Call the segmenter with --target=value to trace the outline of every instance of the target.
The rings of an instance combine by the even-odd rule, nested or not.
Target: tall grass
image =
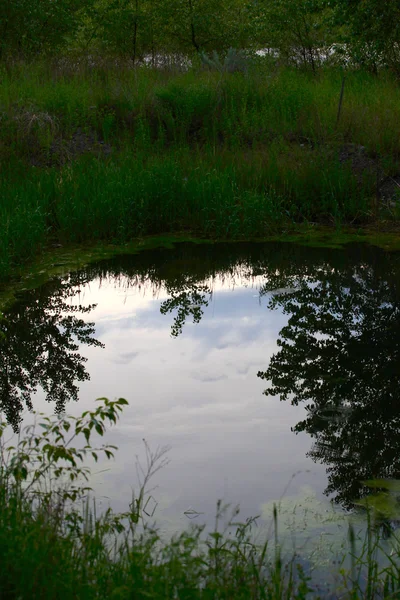
[[[297,166],[296,157],[281,152],[280,148],[271,148],[268,154],[258,156],[253,160],[242,154],[225,153],[214,157],[212,151],[197,153],[184,151],[152,156],[142,153],[125,153],[116,160],[99,161],[90,157],[64,166],[32,171],[28,179],[12,176],[0,180],[2,237],[0,244],[0,275],[6,276],[12,265],[27,259],[51,240],[58,243],[77,243],[101,240],[122,243],[143,235],[188,231],[200,235],[220,238],[243,239],[261,238],[276,231],[281,224],[305,221],[315,221],[333,224],[352,219],[368,219],[371,190],[367,183],[360,187],[350,170],[328,156],[322,155]]]
[[[14,265],[34,255],[51,241],[68,242],[103,240],[123,242],[135,236],[191,230],[199,235],[235,238],[260,238],[287,224],[308,221],[332,224],[363,224],[381,217],[377,180],[398,174],[400,143],[396,128],[400,118],[400,91],[396,82],[384,73],[379,79],[363,73],[349,73],[345,83],[344,100],[339,123],[336,118],[343,74],[334,70],[323,71],[316,77],[293,70],[259,64],[246,74],[231,74],[194,69],[184,73],[109,65],[91,66],[60,61],[56,63],[18,64],[1,72],[0,101],[0,215],[2,230],[0,241],[0,277],[7,276]],[[357,150],[362,145],[365,158],[357,162],[342,152],[349,144]]]
[[[38,415],[35,423],[22,431],[16,445],[8,446],[4,424],[0,429],[0,567],[1,597],[5,599],[29,598],[33,600],[132,599],[242,599],[299,600],[315,597],[328,597],[328,589],[305,573],[296,557],[284,559],[278,535],[278,512],[274,509],[273,538],[260,546],[255,542],[252,533],[254,518],[240,524],[238,509],[233,510],[227,525],[220,527],[227,508],[218,502],[215,529],[208,534],[202,526],[179,532],[171,539],[165,539],[145,521],[147,485],[151,477],[166,464],[164,448],[154,452],[146,445],[147,465],[139,490],[125,513],[115,514],[110,508],[100,514],[89,498],[90,469],[86,460],[91,456],[97,461],[103,456],[109,459],[116,448],[108,445],[94,446],[93,435],[105,436],[107,424],[116,422],[126,401],[101,399],[97,408],[77,418],[67,416],[51,418]],[[356,551],[355,532],[350,528],[349,547],[350,569],[342,568],[337,573],[338,588],[330,591],[337,597],[367,599],[396,597],[399,589],[398,548],[396,544],[384,568],[377,560],[379,539],[370,525],[362,554]]]
[[[340,71],[328,69],[315,77],[297,70],[285,69],[259,64],[247,74],[237,73],[229,74],[195,69],[182,73],[143,68],[133,70],[122,66],[88,66],[42,63],[34,65],[17,64],[1,74],[0,100],[2,140],[9,126],[11,134],[18,130],[25,132],[29,115],[46,115],[52,119],[53,134],[69,135],[79,128],[92,128],[102,137],[118,136],[125,132],[138,145],[156,141],[162,145],[174,143],[204,143],[215,145],[223,143],[234,147],[258,143],[269,144],[271,137],[300,136],[316,142],[345,140],[360,144],[377,153],[400,153],[400,143],[395,131],[400,115],[400,92],[397,81],[384,73],[378,78],[362,72],[347,73],[342,114],[337,127],[336,121],[342,76]]]

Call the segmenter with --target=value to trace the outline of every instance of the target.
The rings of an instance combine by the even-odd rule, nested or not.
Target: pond
[[[212,524],[218,499],[241,507],[242,518],[259,515],[268,524],[274,502],[280,501],[283,528],[302,539],[314,532],[315,539],[341,520],[369,490],[364,480],[400,478],[400,255],[356,244],[341,250],[309,248],[284,243],[201,244],[182,243],[169,250],[162,248],[98,263],[63,278],[54,278],[38,289],[22,292],[0,325],[6,336],[1,342],[0,369],[0,396],[4,415],[14,427],[30,418],[27,409],[75,414],[94,407],[96,397],[123,397],[130,401],[117,426],[107,432],[107,441],[119,447],[114,464],[100,466],[92,481],[97,496],[117,510],[126,510],[137,482],[137,462],[145,462],[143,437],[153,451],[167,447],[168,464],[156,474],[149,496],[149,513],[166,530],[175,530],[193,521]]]

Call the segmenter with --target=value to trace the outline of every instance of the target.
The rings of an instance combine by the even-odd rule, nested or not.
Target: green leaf
[[[103,436],[104,432],[104,427],[100,426],[102,425],[98,423],[95,425],[95,429],[97,433],[101,436]]]

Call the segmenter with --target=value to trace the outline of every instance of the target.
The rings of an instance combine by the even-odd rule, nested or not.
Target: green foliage
[[[235,39],[240,42],[240,22],[238,18],[242,13],[244,3],[239,1],[228,3],[215,0],[164,0],[158,6],[163,19],[166,34],[173,42],[175,51],[186,53],[195,53],[226,49],[233,45]]]
[[[158,449],[154,454],[146,443],[146,466],[137,496],[133,500],[127,512],[116,514],[110,508],[99,514],[95,502],[91,508],[89,497],[90,470],[86,459],[112,458],[115,447],[107,444],[94,448],[92,441],[93,435],[104,436],[106,425],[116,423],[127,401],[123,399],[112,401],[102,398],[95,410],[85,412],[79,417],[48,418],[37,414],[38,421],[26,427],[13,447],[7,442],[5,424],[0,425],[0,573],[4,598],[30,598],[34,600],[118,599],[127,600],[131,598],[165,600],[176,598],[199,599],[305,600],[316,595],[314,583],[294,557],[286,561],[279,546],[277,509],[274,505],[274,542],[259,545],[255,543],[252,531],[258,519],[251,518],[243,522],[238,521],[239,509],[235,507],[229,514],[229,506],[217,503],[215,530],[205,534],[203,526],[195,526],[167,540],[146,523],[146,487],[151,477],[166,464],[165,449]],[[398,585],[395,556],[391,556],[391,564],[383,569],[378,566],[376,554],[380,540],[370,531],[360,557],[356,552],[356,532],[350,527],[351,572],[341,568],[339,590],[347,597],[363,599],[363,578],[367,572],[370,597],[391,597]]]
[[[100,240],[122,243],[139,236],[188,230],[201,235],[233,239],[262,237],[274,232],[279,224],[315,220],[337,222],[359,214],[361,218],[368,218],[368,187],[358,189],[350,170],[328,157],[312,157],[301,149],[298,156],[288,155],[281,148],[258,166],[239,164],[242,155],[236,155],[237,164],[218,164],[211,151],[192,162],[193,153],[187,152],[150,158],[145,154],[127,154],[122,158],[101,163],[95,159],[78,161],[59,170],[55,167],[39,173],[22,188],[18,182],[7,181],[1,186],[10,202],[3,210],[3,222],[7,223],[3,260],[3,272],[7,272],[8,260],[22,260],[39,242],[44,245],[48,237],[47,228],[51,223],[51,232],[63,243],[75,243]],[[38,212],[38,230],[29,231],[35,224],[35,211]],[[27,231],[26,243],[22,246],[20,231]],[[51,204],[44,190],[51,190]],[[348,198],[349,188],[352,192],[350,205]],[[316,196],[319,200],[317,205],[311,199]]]
[[[80,25],[81,19],[90,5],[91,0],[87,0],[83,3],[76,0],[64,0],[60,1],[44,0],[3,0],[0,16],[0,59],[4,57],[13,58],[31,58],[40,54],[53,54],[61,48],[65,48],[66,43],[74,37]]]
[[[233,45],[242,46],[248,38],[247,23],[242,20],[246,12],[246,3],[241,0],[237,0],[233,3],[223,3],[212,0],[99,0],[92,5],[81,25],[78,36],[78,47],[81,49],[128,57],[133,65],[139,62],[149,61],[153,64],[168,62],[168,56],[174,56],[177,62],[188,56],[193,56],[201,51],[226,50]]]
[[[279,59],[284,61],[288,64],[297,65],[312,69],[314,73],[320,65],[323,54],[328,52],[332,42],[327,23],[330,12],[325,0],[264,0],[257,4],[258,35],[263,37],[263,46],[272,48],[279,53]]]
[[[396,128],[400,115],[399,90],[393,76],[377,79],[363,72],[347,76],[341,116],[337,124],[337,113],[342,77],[334,68],[317,77],[294,69],[284,69],[272,75],[269,70],[259,71],[250,60],[248,73],[194,68],[185,73],[169,74],[153,69],[133,69],[117,66],[92,68],[82,65],[71,75],[70,64],[36,63],[28,71],[20,64],[11,74],[4,71],[0,93],[0,158],[2,162],[0,217],[3,228],[0,238],[0,277],[10,273],[14,265],[29,260],[51,243],[71,243],[103,240],[120,244],[142,235],[191,231],[199,235],[240,239],[267,236],[283,226],[311,221],[325,224],[366,223],[385,217],[397,219],[397,205],[378,201],[382,183],[398,176],[397,159],[400,149]]]
[[[157,25],[155,7],[155,3],[147,0],[117,0],[112,2],[106,1],[97,2],[82,34],[83,41],[88,45],[95,43],[100,50],[116,55],[123,55],[129,57],[134,65],[137,60],[143,60],[145,56],[155,52],[155,36]]]
[[[380,67],[389,66],[399,77],[400,73],[400,53],[399,49],[400,35],[400,7],[398,2],[394,1],[381,2],[377,0],[331,0],[330,5],[334,7],[334,13],[336,24],[342,27],[342,40],[346,45],[349,54],[354,63],[377,73]]]
[[[378,0],[262,0],[258,2],[215,0],[86,0],[82,3],[76,0],[4,0],[0,17],[0,59],[10,64],[21,58],[30,59],[40,56],[59,56],[60,52],[80,59],[90,54],[90,58],[119,57],[127,58],[133,66],[146,63],[189,65],[189,60],[196,62],[201,54],[225,53],[231,48],[267,51],[281,63],[304,67],[315,72],[326,61],[341,62],[346,65],[361,66],[375,72],[382,67],[389,67],[398,75],[400,71],[399,39],[400,31],[398,2],[392,1],[382,3]]]
[[[83,413],[80,418],[71,417],[67,420],[61,419],[54,421],[45,416],[39,426],[43,431],[39,438],[35,433],[34,426],[27,426],[26,433],[34,433],[18,441],[17,452],[9,461],[3,470],[3,476],[7,477],[12,476],[19,492],[26,497],[30,494],[39,495],[42,502],[49,503],[53,492],[43,489],[43,479],[54,477],[58,482],[66,480],[68,484],[57,489],[57,494],[62,494],[62,499],[76,501],[80,494],[87,492],[86,488],[77,487],[76,483],[82,476],[87,482],[89,470],[87,466],[80,467],[89,453],[97,462],[99,453],[104,453],[108,459],[113,456],[114,446],[106,445],[99,448],[92,448],[90,441],[93,430],[100,436],[105,435],[105,421],[116,423],[118,414],[127,403],[124,399],[111,402],[106,399],[98,399],[104,406],[99,406],[95,411]],[[71,447],[72,443],[81,433],[85,439],[85,445],[79,448]],[[19,489],[21,482],[26,483]]]
[[[79,417],[48,418],[38,414],[39,422],[26,427],[14,447],[5,442],[6,428],[3,423],[0,428],[0,572],[3,594],[8,598],[28,597],[33,599],[74,598],[131,598],[133,592],[137,598],[167,599],[177,597],[206,599],[211,598],[283,598],[285,593],[298,600],[305,598],[309,589],[306,576],[294,577],[291,567],[287,574],[275,571],[274,563],[267,558],[267,545],[260,549],[251,541],[252,518],[243,523],[237,522],[238,509],[233,510],[226,526],[220,531],[220,523],[230,507],[217,503],[216,529],[202,540],[203,527],[195,527],[185,532],[177,533],[170,541],[162,540],[157,531],[142,525],[146,512],[146,487],[151,477],[167,463],[164,457],[166,449],[158,449],[154,454],[146,443],[146,465],[138,494],[126,513],[116,514],[110,508],[98,516],[95,503],[90,509],[87,482],[91,476],[86,458],[91,457],[97,462],[102,454],[108,459],[113,457],[115,447],[107,444],[93,448],[92,435],[104,436],[106,423],[115,424],[127,401],[123,399],[112,401],[102,398],[95,410],[85,412]],[[232,539],[227,533],[233,527],[236,533]],[[279,595],[273,594],[273,589],[279,589]]]

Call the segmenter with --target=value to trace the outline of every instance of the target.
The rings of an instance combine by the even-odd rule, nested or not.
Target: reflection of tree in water
[[[94,325],[77,317],[76,313],[89,313],[95,306],[74,306],[68,301],[79,293],[83,277],[73,276],[67,280],[54,279],[41,288],[26,292],[21,300],[8,311],[0,322],[0,348],[0,405],[10,423],[17,429],[25,406],[32,410],[31,397],[40,385],[44,389],[47,402],[54,402],[56,411],[62,413],[68,400],[77,400],[78,388],[76,383],[90,378],[83,364],[88,360],[78,353],[79,344],[102,346],[94,337]]]
[[[252,272],[259,260],[259,255],[256,251],[253,261],[251,245],[242,245],[222,244],[217,247],[213,245],[180,244],[172,250],[159,249],[143,253],[133,260],[130,256],[121,257],[117,260],[105,261],[97,267],[96,275],[100,283],[104,280],[108,282],[113,280],[115,285],[126,292],[133,287],[137,290],[142,289],[156,297],[160,292],[168,294],[169,298],[161,301],[160,311],[162,315],[175,314],[171,328],[171,336],[178,337],[183,331],[184,325],[191,316],[193,323],[199,323],[204,315],[204,310],[213,298],[213,283],[215,279],[235,281],[239,277],[249,281],[253,278]]]
[[[298,289],[291,293],[273,296],[270,302],[272,308],[280,307],[289,317],[288,324],[280,331],[279,350],[272,358],[267,370],[258,375],[271,383],[265,391],[265,395],[278,395],[282,401],[290,398],[293,404],[306,403],[307,417],[294,428],[295,432],[307,431],[316,441],[309,455],[315,460],[326,464],[329,481],[326,494],[336,493],[335,501],[349,508],[354,500],[367,493],[360,481],[375,478],[400,478],[400,300],[395,258],[380,256],[380,261],[356,264],[350,260],[338,270],[332,263],[303,278],[297,278]],[[284,276],[279,285],[287,285],[288,281]],[[272,287],[266,286],[265,293]]]
[[[207,307],[212,297],[212,292],[209,287],[192,283],[192,284],[186,284],[184,289],[167,289],[171,296],[168,300],[163,301],[160,308],[160,312],[164,315],[174,311],[177,311],[171,330],[171,334],[174,338],[181,334],[187,318],[192,315],[193,319],[193,323],[199,323],[203,315],[202,307]]]
[[[123,257],[88,268],[84,273],[87,280],[106,278],[126,287],[147,288],[155,295],[162,289],[169,297],[161,302],[162,314],[175,314],[171,335],[179,336],[186,320],[190,315],[198,323],[211,297],[213,279],[219,277],[249,283],[259,276],[265,279],[264,293],[280,288],[284,292],[271,294],[270,307],[281,309],[288,317],[288,325],[281,330],[278,351],[272,359],[266,372],[259,374],[270,382],[266,393],[289,399],[295,404],[302,402],[307,406],[307,416],[294,430],[307,432],[316,440],[309,456],[327,465],[329,481],[327,494],[336,493],[336,501],[349,508],[354,500],[367,492],[359,481],[375,478],[400,478],[400,331],[399,262],[396,256],[365,247],[348,248],[344,251],[304,248],[282,244],[250,245],[197,245],[181,244],[171,251],[159,249],[133,257]]]

